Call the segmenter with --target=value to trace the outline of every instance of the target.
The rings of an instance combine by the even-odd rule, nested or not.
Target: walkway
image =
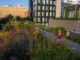
[[[71,52],[78,53],[80,54],[80,44],[73,42],[69,40],[65,40],[65,42],[66,42],[68,47],[73,51]],[[46,30],[41,30],[41,35],[42,33],[43,37],[47,37],[48,38],[56,43],[58,42],[58,40],[57,36],[56,36],[53,34],[49,32],[44,31]]]

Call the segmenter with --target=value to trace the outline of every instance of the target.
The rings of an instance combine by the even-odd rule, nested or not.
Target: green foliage
[[[19,28],[29,28],[36,25],[35,24],[34,22],[26,21],[22,22],[15,20],[17,19],[12,19],[11,21],[4,25],[3,24],[3,29],[4,31],[8,31]]]
[[[10,14],[5,17],[8,19],[12,19],[14,17]]]
[[[29,18],[31,17],[29,17],[22,18],[26,21],[33,21]]]
[[[12,19],[11,21],[4,25],[3,24],[3,29],[4,31],[8,31],[19,28],[20,24],[21,23],[15,20],[17,19]]]
[[[71,32],[70,39],[71,40],[80,44],[80,35],[72,33]]]
[[[29,28],[35,25],[35,23],[33,22],[25,21],[21,23],[20,26],[20,27]]]
[[[0,24],[3,24],[4,25],[8,23],[13,17],[12,15],[9,15],[5,17],[0,19]]]
[[[23,27],[31,27],[32,25],[28,22],[27,21],[23,23]]]
[[[63,36],[67,35],[66,34],[66,29],[61,27],[55,27],[57,28],[49,27],[51,28],[47,27],[42,28],[46,30],[46,31],[54,33],[56,36],[58,33],[59,28],[60,29],[62,33]]]
[[[14,28],[11,30],[13,31],[4,32],[0,33],[0,40],[3,40],[4,41],[3,43],[2,45],[0,45],[0,60],[9,60],[11,58],[15,58],[17,60],[77,60],[75,59],[80,60],[79,56],[76,55],[72,53],[72,51],[67,47],[65,43],[64,44],[60,43],[62,44],[59,43],[57,44],[52,41],[46,37],[43,37],[39,30],[39,27],[34,25],[36,24],[35,23],[27,22],[28,21],[24,22],[18,22],[14,20],[11,22],[11,24]],[[57,34],[59,28],[60,29],[61,29],[62,32],[65,33],[65,29],[60,27],[56,28],[42,27],[41,28],[46,30],[47,31],[52,32],[56,34]],[[28,32],[28,28],[27,30],[26,27],[30,27],[29,30]],[[15,28],[19,28],[19,30],[18,32]],[[5,42],[7,43],[5,45],[4,43]],[[20,27],[25,27],[23,28]]]
[[[69,48],[65,45],[63,44],[55,44],[55,43],[51,41],[46,38],[41,37],[41,34],[40,36],[36,38],[39,38],[33,41],[33,45],[31,46],[33,46],[32,50],[33,52],[31,60],[73,60],[80,59],[79,57],[78,57],[69,50],[71,49],[67,49]]]
[[[12,19],[14,20],[10,21],[10,23],[13,27],[14,28],[18,28],[20,23],[17,21],[15,20],[17,19]]]
[[[68,20],[71,21],[69,20],[74,21],[80,20],[79,19],[75,17],[71,18],[63,17],[59,17],[61,18],[54,18],[52,19],[63,20]]]

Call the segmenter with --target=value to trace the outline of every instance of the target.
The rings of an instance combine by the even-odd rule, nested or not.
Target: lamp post
[[[76,3],[75,8],[75,17],[77,21],[78,19],[77,7],[78,5]],[[76,27],[76,21],[74,24],[74,32],[77,30],[75,29]]]
[[[78,18],[77,15],[77,3],[75,6],[75,14],[76,20]]]

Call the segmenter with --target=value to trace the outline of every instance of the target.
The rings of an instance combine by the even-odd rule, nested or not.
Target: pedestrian
[[[66,39],[70,39],[70,31],[67,30],[66,33]]]
[[[62,33],[60,29],[58,31],[58,41],[60,42],[62,38]]]

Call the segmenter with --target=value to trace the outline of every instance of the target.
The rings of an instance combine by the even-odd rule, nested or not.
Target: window
[[[38,10],[40,10],[40,6],[38,6]]]
[[[36,18],[33,18],[34,22],[36,22]]]
[[[34,12],[34,16],[37,16],[37,12]]]
[[[46,6],[46,10],[48,10],[48,6]]]
[[[55,7],[53,7],[53,11],[55,11]]]
[[[39,4],[41,0],[38,0],[38,2]]]
[[[35,1],[33,1],[33,5],[35,5]]]
[[[40,12],[38,12],[38,16],[40,16]]]
[[[55,16],[55,12],[53,12],[53,16]]]
[[[45,22],[48,22],[46,17]]]
[[[46,0],[46,4],[49,4],[49,0]]]
[[[45,1],[47,0],[42,0],[42,3],[45,4]]]
[[[50,16],[52,16],[52,12],[50,12]]]
[[[37,10],[37,6],[36,5],[33,9],[33,10]]]
[[[42,6],[42,10],[45,10],[45,6]]]
[[[52,6],[51,5],[50,10],[52,10]]]
[[[44,16],[44,12],[42,12],[42,16]]]
[[[44,22],[44,18],[42,18],[42,22]]]
[[[37,4],[37,0],[35,0],[33,3],[33,5],[36,5]]]
[[[48,16],[48,12],[46,12],[46,16]]]
[[[40,22],[40,18],[38,18],[38,22]]]
[[[53,4],[53,0],[50,0],[50,4]]]

